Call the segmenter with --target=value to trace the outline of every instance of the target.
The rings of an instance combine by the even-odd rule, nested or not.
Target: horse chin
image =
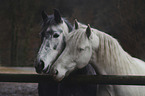
[[[58,76],[53,76],[54,80],[58,82],[62,81],[63,80],[65,76],[63,74],[62,76],[56,75]]]

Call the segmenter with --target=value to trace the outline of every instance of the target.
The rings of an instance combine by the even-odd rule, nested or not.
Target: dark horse
[[[41,15],[42,15],[43,22],[42,26],[41,39],[42,43],[39,51],[37,57],[35,64],[35,68],[37,73],[39,73],[48,74],[50,66],[55,58],[60,54],[65,47],[64,38],[65,34],[68,32],[72,31],[72,26],[66,19],[62,18],[58,10],[55,9],[53,15],[49,15],[49,17],[43,10]],[[41,81],[38,85],[38,90],[39,96],[96,96],[97,85],[85,85],[65,84],[65,82],[64,82],[57,84],[50,84],[42,82]],[[73,73],[72,74],[72,75],[81,74],[90,75],[94,75],[96,74],[93,68],[89,65],[84,68]],[[58,46],[60,41],[62,41],[61,44],[61,48],[57,48],[57,44]],[[56,54],[58,55],[55,55]]]

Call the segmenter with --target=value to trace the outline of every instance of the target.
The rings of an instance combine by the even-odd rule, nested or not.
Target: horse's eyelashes
[[[78,49],[80,52],[84,50],[84,48],[78,48]]]
[[[87,45],[86,47],[81,47],[77,49],[80,51],[80,52],[88,49],[89,47]]]

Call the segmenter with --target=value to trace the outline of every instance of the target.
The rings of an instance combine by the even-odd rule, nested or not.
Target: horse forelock
[[[57,25],[57,24],[54,18],[54,15],[49,15],[48,18],[43,21],[42,22],[42,28],[46,26],[53,25]]]
[[[58,25],[57,24],[54,19],[54,16],[53,15],[49,15],[48,18],[43,21],[42,22],[41,26],[42,26],[40,34],[42,38],[45,36],[43,35],[47,29],[49,27],[54,25]]]
[[[62,17],[62,22],[58,23],[55,21],[55,19],[54,19],[54,15],[50,15],[48,16],[48,19],[45,19],[45,21],[42,22],[42,28],[41,28],[41,32],[40,32],[41,37],[45,37],[43,35],[46,32],[47,28],[51,27],[51,26],[59,26],[62,23],[64,27],[65,26],[63,29],[64,30],[68,29],[68,32],[71,32],[73,28],[72,25],[67,21],[68,20]],[[64,25],[63,23],[65,23]],[[65,25],[66,25],[66,26]]]

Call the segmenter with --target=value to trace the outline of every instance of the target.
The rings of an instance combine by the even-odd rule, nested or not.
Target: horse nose
[[[44,63],[41,59],[40,61],[40,68],[42,71],[44,67]]]
[[[37,73],[41,73],[44,67],[44,63],[43,60],[39,60],[41,61],[37,61],[37,63],[35,67]]]

